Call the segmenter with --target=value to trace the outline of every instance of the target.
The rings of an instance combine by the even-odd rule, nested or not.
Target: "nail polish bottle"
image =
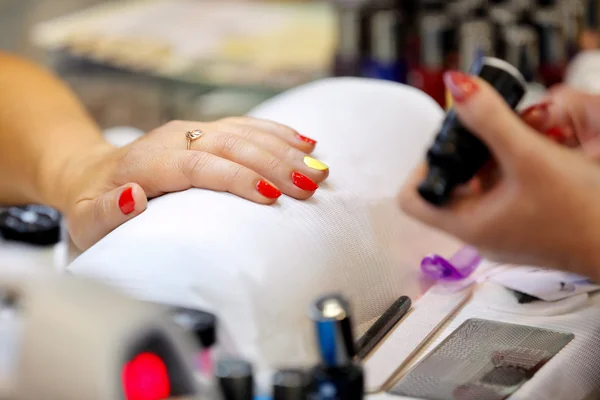
[[[497,0],[493,1],[490,1],[489,10],[488,12],[490,21],[492,22],[494,42],[493,49],[494,47],[494,56],[498,58],[506,59],[506,48],[505,33],[507,29],[509,29],[515,25],[517,18],[509,3],[505,0]]]
[[[451,110],[443,123],[442,127],[433,144],[427,152],[428,174],[418,188],[419,193],[423,199],[436,206],[444,206],[450,199],[453,191],[456,187],[469,181],[490,158],[490,151],[483,142],[467,130],[459,120],[454,110]],[[485,57],[472,66],[471,73],[486,81],[497,90],[511,108],[515,109],[525,94],[526,88],[525,80],[519,71],[512,65],[500,59]]]
[[[419,2],[413,1],[398,0],[398,7],[401,11],[404,22],[400,28],[400,38],[401,36],[399,54],[402,55],[404,65],[406,69],[404,78],[405,82],[410,84],[409,80],[410,72],[418,63],[419,44],[420,40],[418,29]]]
[[[409,75],[409,83],[413,86],[421,90],[431,96],[441,107],[445,107],[445,88],[443,77],[446,61],[446,50],[448,43],[448,35],[452,27],[450,21],[447,16],[440,12],[429,11],[421,15],[419,22],[420,44],[420,52],[419,63],[411,71]]]
[[[445,48],[447,52],[446,61],[446,70],[458,70],[460,67],[460,54],[462,45],[460,38],[460,33],[462,24],[471,20],[471,16],[473,15],[473,10],[475,6],[471,0],[461,0],[459,1],[449,2],[442,11],[449,18],[451,26],[446,36],[446,41]]]
[[[577,1],[568,1],[562,2],[558,5],[561,18],[561,24],[563,28],[566,44],[566,51],[568,60],[574,59],[579,49],[579,40],[580,26],[579,22],[582,17],[583,6],[580,0]]]
[[[363,63],[361,76],[370,78],[394,81],[400,81],[406,74],[406,69],[399,53],[400,48],[398,30],[402,23],[402,16],[399,11],[390,5],[383,7],[379,7],[372,10],[370,14],[369,23],[369,36],[370,41],[369,50],[369,55]]]
[[[174,321],[180,326],[188,332],[192,333],[196,338],[201,347],[201,349],[195,358],[195,366],[202,377],[212,377],[214,368],[213,348],[216,343],[216,329],[217,321],[216,316],[210,313],[198,310],[181,307],[175,307],[172,311]]]
[[[215,369],[215,376],[217,379],[220,387],[223,400],[253,400],[254,394],[254,382],[252,365],[246,361],[239,359],[230,358],[217,361]]]
[[[311,317],[315,328],[318,350],[320,354],[321,362],[311,371],[310,398],[316,400],[356,400],[364,398],[364,381],[362,367],[353,361],[355,354],[351,322],[351,316],[348,303],[341,295],[327,295],[317,299],[311,308]]]
[[[539,50],[537,33],[534,28],[520,25],[514,25],[506,28],[504,37],[506,46],[505,47],[506,51],[505,60],[511,64],[516,66],[524,77],[527,83],[527,89],[526,94],[518,107],[527,107],[541,101],[546,92],[546,87],[540,83],[539,72]]]
[[[60,242],[61,238],[61,227],[62,217],[59,212],[49,207],[38,205],[28,205],[24,206],[13,206],[0,211],[0,236],[7,240],[25,243],[38,246],[47,246],[54,245]]]
[[[540,75],[543,83],[549,87],[558,83],[562,82],[567,62],[567,45],[564,37],[559,14],[556,6],[552,5],[541,7],[533,14],[533,18],[538,35],[540,54]]]
[[[487,18],[476,17],[476,18],[467,20],[460,25],[459,34],[459,45],[460,71],[468,71],[470,67],[480,55],[487,56],[492,56],[494,51],[493,47],[494,41],[492,24]]]
[[[337,6],[336,10],[338,22],[338,42],[334,62],[334,76],[360,76],[361,54],[361,9],[358,4],[350,3],[348,4],[344,3]]]
[[[308,382],[306,374],[303,370],[297,369],[284,369],[276,372],[273,379],[273,400],[307,400],[308,392]]]
[[[599,36],[600,21],[599,4],[598,0],[586,0],[584,10],[583,28],[579,38],[579,45],[582,50],[594,50],[598,49],[600,43]]]

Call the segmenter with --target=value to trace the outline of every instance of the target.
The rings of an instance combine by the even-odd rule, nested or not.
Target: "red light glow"
[[[167,368],[162,359],[153,353],[141,353],[125,365],[122,371],[122,381],[126,400],[162,400],[168,398],[170,394],[170,383]]]

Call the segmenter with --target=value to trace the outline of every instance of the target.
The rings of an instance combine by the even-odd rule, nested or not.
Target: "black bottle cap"
[[[426,178],[418,187],[418,191],[422,198],[434,205],[439,206],[443,205],[447,202],[451,195],[453,185],[449,184],[449,180],[447,175],[444,170],[435,166],[429,168]]]
[[[446,7],[446,1],[444,0],[421,0],[420,5],[421,10],[425,12],[444,11]]]
[[[322,364],[328,367],[339,367],[351,364],[355,353],[351,321],[350,307],[347,300],[342,296],[338,294],[329,294],[316,299],[312,306],[310,314],[315,326],[318,349],[321,357]]]
[[[420,54],[421,64],[429,68],[443,68],[445,61],[446,51],[454,47],[454,31],[450,19],[442,13],[434,12],[422,13],[420,20],[421,49]]]
[[[540,7],[551,7],[557,5],[557,1],[555,0],[536,0],[537,5]]]
[[[482,5],[479,6],[473,9],[472,14],[472,15],[474,18],[475,19],[485,19],[488,15],[488,11],[486,6]]]
[[[246,361],[238,359],[223,359],[216,362],[215,376],[218,380],[224,400],[252,400],[254,395],[253,369],[251,364]]]
[[[308,392],[308,381],[306,373],[302,370],[298,369],[286,369],[276,372],[273,379],[273,400],[306,400]]]
[[[583,23],[584,21],[585,28],[590,29],[596,29],[600,26],[599,19],[599,12],[598,8],[600,5],[597,0],[587,0],[585,8],[586,8],[586,12],[584,13],[585,17]]]
[[[173,318],[175,322],[188,332],[191,332],[195,336],[203,348],[211,348],[216,342],[216,331],[217,319],[215,315],[207,312],[198,310],[181,307],[175,307],[172,311]]]
[[[535,23],[533,19],[532,10],[529,8],[525,8],[521,10],[517,10],[517,16],[516,21],[518,25],[531,26],[535,26]]]
[[[477,68],[473,70],[475,75],[488,82],[504,99],[510,107],[514,109],[518,104],[525,94],[527,89],[527,84],[525,79],[518,69],[513,65],[503,60],[491,57],[484,57],[481,63],[479,63]]]
[[[0,213],[0,234],[7,240],[17,241],[35,245],[51,245],[59,243],[61,239],[61,216],[59,212],[49,207],[38,205],[21,206],[9,207]]]

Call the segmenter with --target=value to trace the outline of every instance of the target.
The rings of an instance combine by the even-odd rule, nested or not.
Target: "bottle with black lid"
[[[348,4],[338,4],[336,8],[338,27],[338,41],[334,59],[333,72],[335,76],[359,76],[362,56],[365,50],[363,47],[365,42],[364,38],[365,32],[363,17],[364,10],[357,4],[352,3]]]
[[[364,381],[362,367],[353,360],[355,355],[354,342],[352,331],[350,307],[346,299],[342,295],[333,294],[320,297],[313,304],[310,313],[315,329],[318,350],[320,354],[321,362],[312,370],[309,396],[310,400],[359,400],[364,398]]]
[[[171,313],[175,322],[189,332],[193,333],[199,343],[203,348],[208,349],[212,347],[216,342],[216,335],[217,319],[215,315],[211,313],[195,309],[180,307],[176,307],[171,310]]]
[[[516,24],[517,15],[506,1],[501,1],[497,0],[490,3],[488,13],[493,26],[494,34],[494,56],[502,59],[506,59],[507,49],[507,44],[505,40],[506,37],[505,32]]]
[[[505,48],[505,55],[503,58],[512,65],[516,66],[528,83],[533,83],[539,80],[538,74],[539,68],[539,52],[538,37],[534,28],[525,26],[512,25],[506,28],[503,35],[503,39]]]
[[[422,198],[436,206],[444,206],[451,199],[454,188],[471,180],[490,158],[490,153],[486,145],[463,126],[454,110],[450,110],[436,139],[427,152],[428,174],[419,186],[418,191]],[[486,57],[477,61],[471,70],[472,75],[477,75],[497,90],[511,108],[515,109],[523,97],[526,91],[526,83],[521,73],[512,65],[500,59]]]
[[[215,373],[221,392],[222,400],[253,400],[254,396],[254,373],[253,366],[248,362],[244,360],[235,358],[222,358],[216,364]]]
[[[300,369],[283,369],[276,372],[273,378],[273,400],[306,400],[308,395],[308,382],[306,372]]]
[[[191,335],[195,337],[200,347],[199,351],[194,355],[194,365],[201,385],[205,391],[214,391],[214,383],[213,374],[215,367],[215,351],[214,347],[217,342],[217,319],[214,314],[200,310],[182,307],[174,307],[169,309],[170,315],[174,322]]]
[[[533,21],[538,34],[538,39],[540,51],[540,74],[544,84],[551,86],[562,81],[567,62],[567,46],[560,17],[559,10],[552,4],[546,4],[544,7],[540,6],[532,15]]]
[[[61,239],[61,224],[62,218],[60,213],[56,210],[47,206],[37,205],[26,205],[24,206],[13,206],[0,211],[0,236],[7,240],[21,242],[34,245],[42,246],[53,245],[59,243]]]

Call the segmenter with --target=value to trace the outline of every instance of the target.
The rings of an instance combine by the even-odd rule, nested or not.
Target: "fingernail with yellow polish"
[[[329,167],[322,162],[314,158],[309,156],[305,156],[303,161],[305,165],[312,169],[323,171],[327,170]]]

